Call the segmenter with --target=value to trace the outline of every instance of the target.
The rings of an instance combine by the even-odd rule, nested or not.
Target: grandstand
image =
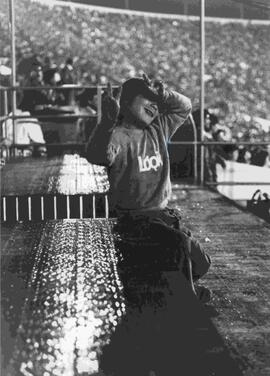
[[[108,79],[117,84],[132,75],[137,75],[144,71],[150,74],[155,74],[176,89],[184,91],[192,100],[194,109],[199,106],[200,88],[200,34],[199,21],[192,18],[156,18],[137,15],[90,10],[85,7],[59,6],[49,7],[45,4],[35,3],[23,0],[16,9],[17,21],[16,34],[18,62],[26,50],[34,52],[42,58],[54,51],[53,58],[58,67],[71,52],[75,59],[80,84],[95,84],[101,79]],[[269,24],[243,23],[237,22],[224,24],[218,20],[206,22],[205,91],[205,107],[217,106],[221,103],[227,103],[226,123],[232,130],[234,139],[242,138],[250,124],[246,121],[244,115],[256,116],[266,119],[270,118],[269,107],[269,71],[267,67],[269,44]],[[7,13],[2,5],[1,22],[1,50],[6,58],[10,57]],[[263,131],[257,132],[257,141],[267,140],[268,135]],[[156,46],[153,55],[152,46]],[[121,25],[120,31],[117,25]],[[110,51],[109,57],[106,51]],[[24,25],[28,25],[26,30]]]
[[[33,145],[1,144],[1,263],[2,373],[8,376],[171,376],[183,374],[189,376],[265,376],[269,374],[269,268],[270,226],[267,222],[268,214],[259,218],[223,196],[206,180],[198,182],[195,174],[197,167],[197,146],[205,143],[188,139],[194,149],[193,161],[195,165],[188,179],[174,179],[170,206],[181,211],[183,221],[211,256],[213,266],[200,283],[213,291],[212,301],[203,306],[195,295],[190,279],[185,280],[174,263],[158,255],[161,246],[146,239],[129,239],[117,232],[116,218],[110,216],[108,197],[109,184],[105,168],[88,163],[83,152],[86,139],[101,116],[101,93],[108,80],[117,86],[130,77],[145,72],[163,80],[171,87],[189,96],[195,109],[200,105],[200,26],[197,1],[155,0],[141,2],[133,0],[115,1],[113,9],[107,0],[84,4],[80,2],[15,0],[16,25],[15,29],[17,62],[27,55],[37,54],[42,60],[49,55],[59,67],[68,55],[73,57],[78,84],[65,88],[80,91],[82,87],[97,96],[96,112],[80,112],[74,103],[65,112],[51,106],[48,115],[35,114],[44,133],[50,129],[50,141],[45,137],[48,156],[28,156]],[[220,123],[231,131],[232,138],[228,145],[235,142],[266,146],[270,141],[270,132],[253,119],[270,120],[269,70],[266,63],[269,59],[269,9],[265,0],[231,1],[226,2],[209,0],[206,8],[205,105],[219,110]],[[0,48],[5,65],[12,66],[7,1],[0,3]],[[230,191],[235,164],[230,160],[225,170],[219,165],[224,185],[219,181],[219,191]],[[246,165],[246,173],[240,184],[251,181],[257,187],[255,172],[250,179],[249,172],[260,170],[260,176],[269,175],[270,168]],[[17,120],[7,94],[0,119],[3,130],[6,118]],[[176,143],[169,145],[175,148],[177,165],[186,145]],[[79,143],[77,132],[84,120],[86,133]],[[1,92],[10,93],[11,82],[1,82]],[[56,140],[60,127],[67,129],[65,140]],[[63,87],[45,87],[45,90],[59,90]],[[253,8],[255,20],[249,20]],[[261,197],[253,206],[263,203]],[[268,177],[262,189],[270,183]]]

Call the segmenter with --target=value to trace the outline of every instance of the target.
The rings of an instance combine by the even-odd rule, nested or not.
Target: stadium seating
[[[179,90],[191,97],[194,107],[198,106],[200,87],[199,73],[200,69],[200,57],[199,53],[200,33],[199,21],[174,19],[155,18],[123,14],[102,13],[90,10],[56,6],[51,7],[26,0],[21,0],[16,7],[17,20],[16,31],[17,53],[18,58],[35,51],[42,59],[49,54],[59,66],[68,56],[73,55],[79,83],[92,83],[109,80],[117,84],[130,76],[144,71],[165,80],[170,86]],[[270,96],[267,75],[267,67],[269,47],[269,25],[240,22],[236,23],[211,22],[206,23],[206,105],[219,107],[227,103],[226,124],[232,129],[233,137],[237,139],[248,137],[247,124],[242,115],[247,114],[269,119],[270,113],[266,98]],[[10,56],[7,10],[1,4],[0,13],[1,49],[6,57]],[[263,130],[254,126],[255,133],[252,138],[265,140],[267,135]]]

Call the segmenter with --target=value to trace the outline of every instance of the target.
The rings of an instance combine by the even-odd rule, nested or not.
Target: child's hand
[[[149,77],[148,77],[144,72],[142,76],[143,78],[143,79],[148,86],[151,87],[152,85],[152,83]]]
[[[154,79],[156,80],[150,80],[148,76],[144,73],[143,76],[143,78],[146,83],[153,92],[154,93],[155,93],[157,98],[157,102],[159,106],[163,106],[162,105],[166,98],[166,92],[164,84],[161,80]]]
[[[102,116],[103,120],[104,118],[114,123],[117,119],[119,113],[120,107],[119,102],[121,94],[122,88],[122,87],[119,88],[115,94],[115,98],[113,95],[111,83],[109,82],[106,90],[102,97]]]
[[[163,103],[163,102],[165,99],[166,95],[166,91],[164,85],[164,83],[160,80],[156,80],[153,82],[153,86],[157,93],[158,97],[158,99],[159,103]]]

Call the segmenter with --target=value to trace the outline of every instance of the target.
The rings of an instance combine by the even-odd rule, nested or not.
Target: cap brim
[[[148,86],[145,86],[142,91],[141,94],[142,95],[146,98],[152,101],[157,101],[158,95],[151,90]]]

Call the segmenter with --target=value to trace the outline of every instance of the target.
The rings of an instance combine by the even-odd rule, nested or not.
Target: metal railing
[[[197,176],[194,172],[198,171],[198,161],[196,156],[198,155],[198,146],[204,147],[207,146],[225,146],[223,145],[238,146],[240,145],[245,146],[266,146],[270,145],[270,142],[260,141],[261,142],[239,141],[235,142],[213,141],[172,141],[168,144],[173,145],[183,145],[187,146],[192,145],[194,146],[194,158],[193,162],[194,174],[194,182],[197,183]],[[265,182],[212,182],[208,182],[204,180],[199,183],[203,184],[215,186],[216,185],[252,185],[256,184],[263,185],[269,185],[269,183]],[[199,161],[204,164],[204,160]],[[196,134],[196,128],[194,134]]]
[[[0,92],[3,92],[3,101],[4,115],[0,116],[0,125],[8,119],[12,119],[13,125],[13,144],[15,144],[16,136],[16,131],[15,120],[20,119],[25,119],[30,118],[34,116],[39,118],[43,120],[50,119],[54,119],[83,118],[83,119],[96,117],[98,122],[100,121],[101,117],[101,104],[102,90],[107,86],[101,85],[66,85],[62,86],[39,86],[35,87],[27,86],[10,86],[8,87],[0,86]],[[72,113],[60,114],[55,114],[53,113],[44,115],[39,113],[32,116],[20,115],[16,115],[15,111],[14,100],[13,95],[11,95],[11,105],[12,106],[8,106],[8,92],[11,92],[11,94],[18,91],[20,92],[32,90],[47,90],[45,91],[53,90],[57,91],[70,90],[74,91],[88,89],[93,90],[93,93],[97,94],[97,115],[89,114]],[[46,107],[49,109],[62,107],[49,105]],[[8,114],[8,108],[11,107],[12,111],[11,114]],[[112,88],[116,88],[118,87],[113,85]],[[44,109],[46,106],[44,104]]]
[[[16,125],[15,120],[20,119],[26,119],[34,116],[40,119],[48,119],[91,118],[97,118],[97,122],[99,122],[101,118],[101,110],[102,90],[107,87],[104,85],[66,85],[62,86],[45,86],[35,87],[25,86],[27,87],[12,86],[6,87],[0,86],[0,91],[4,91],[4,101],[8,100],[7,92],[22,91],[33,90],[79,90],[88,89],[93,90],[93,92],[97,94],[97,115],[85,114],[68,113],[64,115],[55,114],[37,115],[26,115],[6,114],[0,117],[0,125],[8,119],[13,119],[13,143],[9,146],[1,145],[1,147],[13,151],[9,155],[16,155],[16,149],[26,149],[33,146],[32,144],[19,144],[15,142],[16,132]],[[211,146],[233,145],[237,146],[241,145],[250,146],[268,146],[270,142],[259,142],[239,141],[235,142],[213,141],[199,141],[197,129],[192,116],[190,114],[189,119],[192,126],[194,141],[170,141],[169,145],[178,145],[193,146],[193,151],[194,155],[193,162],[193,172],[194,182],[198,184],[198,146],[203,151],[204,147]],[[71,148],[73,147],[84,148],[85,144],[83,143],[68,142],[66,143],[58,143],[34,144],[36,146],[49,146],[62,148],[67,147]],[[200,175],[200,184],[213,185],[222,185],[255,184],[257,183],[245,182],[206,182]],[[203,165],[202,170],[204,172],[204,158],[199,161]],[[6,112],[8,108],[8,103],[4,103],[4,108]],[[267,185],[270,183],[259,182],[256,184]],[[119,88],[115,84],[112,89]],[[200,156],[204,155],[204,152],[201,152]]]

